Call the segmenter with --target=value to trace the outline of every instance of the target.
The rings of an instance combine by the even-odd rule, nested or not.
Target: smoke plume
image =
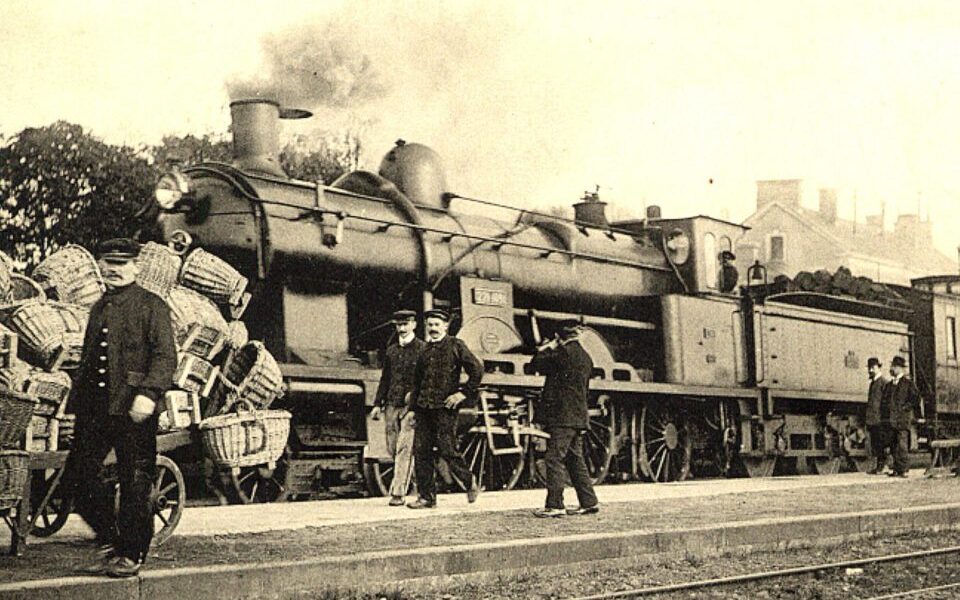
[[[362,104],[385,96],[388,92],[388,86],[364,49],[355,28],[331,23],[302,26],[266,36],[261,41],[264,59],[263,71],[254,75],[232,80],[227,84],[231,99],[264,98],[278,101],[282,106],[313,109],[324,107],[337,108]]]

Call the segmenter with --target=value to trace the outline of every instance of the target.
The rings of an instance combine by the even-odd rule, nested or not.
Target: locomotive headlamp
[[[186,176],[178,170],[172,170],[163,175],[158,182],[155,188],[154,195],[159,206],[164,210],[171,210],[179,203],[184,196],[190,194],[190,189],[189,182]]]
[[[679,265],[686,263],[689,258],[690,252],[690,241],[687,235],[682,231],[678,229],[673,229],[667,236],[665,245],[671,260],[674,264]]]

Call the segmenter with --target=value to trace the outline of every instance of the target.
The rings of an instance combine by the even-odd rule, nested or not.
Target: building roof
[[[928,237],[920,236],[916,240],[885,230],[875,225],[855,222],[851,220],[837,218],[833,223],[827,221],[819,211],[798,207],[787,206],[777,201],[771,201],[745,220],[745,224],[755,224],[764,215],[776,208],[791,216],[848,254],[873,259],[879,262],[902,265],[912,271],[933,274],[951,273],[957,271],[958,266],[956,261],[946,256],[936,249]]]

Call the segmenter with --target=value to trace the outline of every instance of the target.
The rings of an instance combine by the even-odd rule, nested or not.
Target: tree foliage
[[[186,165],[210,161],[231,162],[232,144],[224,137],[208,135],[165,136],[157,146],[137,148],[107,144],[75,124],[59,121],[45,127],[28,128],[8,138],[0,137],[0,250],[30,268],[61,246],[72,243],[91,248],[105,238],[131,235],[144,224],[134,217],[146,203],[151,201],[155,184],[164,171],[177,163]],[[290,176],[297,179],[329,183],[344,172],[358,168],[362,147],[356,134],[348,133],[339,136],[323,135],[315,137],[297,136],[281,150],[280,162]]]
[[[155,170],[143,152],[130,147],[109,145],[88,134],[78,125],[59,121],[49,126],[25,129],[8,140],[0,149],[0,249],[21,263],[35,265],[52,251],[68,243],[93,246],[106,235],[113,237],[130,234],[135,227],[132,216],[151,195],[155,179]]]

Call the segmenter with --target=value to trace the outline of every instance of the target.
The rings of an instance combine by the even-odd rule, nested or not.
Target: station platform
[[[715,554],[725,549],[792,545],[913,530],[948,528],[960,523],[960,479],[926,480],[918,469],[907,480],[862,474],[693,481],[668,484],[626,484],[597,487],[602,509],[598,515],[543,519],[532,517],[531,510],[543,504],[544,489],[483,493],[475,504],[467,504],[464,494],[442,495],[437,509],[419,510],[387,506],[384,498],[187,508],[173,538],[150,554],[150,562],[137,579],[121,581],[71,576],[71,567],[89,560],[91,549],[82,542],[91,535],[75,516],[63,530],[47,540],[31,539],[23,557],[2,559],[10,568],[0,570],[0,598],[112,597],[143,598],[172,593],[192,598],[221,598],[226,585],[240,597],[283,597],[284,590],[327,589],[382,589],[444,577],[561,565],[574,562],[672,553]],[[567,502],[576,501],[570,489]]]

